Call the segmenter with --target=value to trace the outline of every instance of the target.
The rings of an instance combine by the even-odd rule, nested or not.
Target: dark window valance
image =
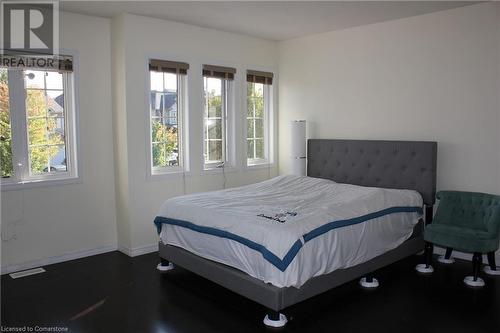
[[[149,63],[149,69],[152,71],[171,73],[178,74],[186,75],[189,68],[189,64],[187,63],[171,61],[161,60],[155,59],[151,59]]]
[[[229,80],[233,80],[236,72],[236,68],[218,66],[210,65],[203,65],[203,73],[202,73],[204,77],[211,77]]]
[[[250,70],[247,70],[247,82],[256,83],[258,83],[272,85],[274,74],[270,72],[266,72]]]

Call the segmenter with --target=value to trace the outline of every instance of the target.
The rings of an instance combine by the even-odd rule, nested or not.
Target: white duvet
[[[360,264],[397,247],[411,235],[414,227],[421,215],[422,199],[416,191],[373,188],[338,183],[323,179],[295,176],[280,176],[260,183],[224,190],[183,196],[167,200],[162,206],[155,222],[161,224],[160,238],[163,243],[178,246],[198,255],[239,269],[252,276],[279,287],[299,287],[312,277]]]

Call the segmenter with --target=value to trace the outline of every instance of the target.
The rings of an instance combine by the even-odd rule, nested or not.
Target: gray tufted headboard
[[[371,187],[375,187],[416,190],[421,194],[425,205],[431,206],[435,203],[436,185],[437,142],[402,141],[348,140],[308,139],[308,155],[307,176],[330,179],[340,183],[346,183]]]

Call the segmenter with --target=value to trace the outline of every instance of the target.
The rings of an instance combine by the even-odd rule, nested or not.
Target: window
[[[270,139],[269,135],[270,131],[270,90],[272,83],[273,74],[264,72],[247,71],[247,102],[246,125],[247,161],[247,165],[254,165],[268,163],[269,159],[269,155]]]
[[[162,173],[182,170],[184,166],[183,156],[184,156],[182,141],[182,128],[183,120],[185,75],[186,77],[189,64],[183,63],[159,60],[150,60],[150,136],[151,168],[152,174]]]
[[[15,65],[30,63],[20,61],[34,58],[22,57],[2,56],[2,65],[13,65],[0,68],[0,150],[2,185],[38,181],[59,180],[77,177],[74,102],[74,91],[72,65],[72,58],[65,56],[58,59],[49,67],[39,68],[25,66],[21,67]]]
[[[217,66],[203,65],[204,92],[204,107],[203,138],[204,168],[209,169],[221,166],[228,162],[228,143],[227,136],[229,100],[230,85],[236,71],[234,68],[230,68]]]

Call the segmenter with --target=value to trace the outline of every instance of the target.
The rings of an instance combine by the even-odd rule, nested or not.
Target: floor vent
[[[10,277],[14,279],[28,276],[46,272],[45,269],[38,267],[40,268],[36,268],[23,271],[17,272],[10,274]]]

